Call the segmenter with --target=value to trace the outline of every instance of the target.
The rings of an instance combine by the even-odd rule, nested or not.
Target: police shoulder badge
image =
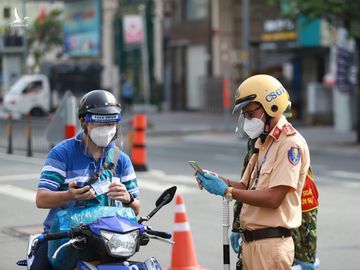
[[[298,147],[291,147],[289,151],[288,152],[288,159],[291,164],[295,166],[296,165],[298,164],[301,158],[301,156],[300,151]]]

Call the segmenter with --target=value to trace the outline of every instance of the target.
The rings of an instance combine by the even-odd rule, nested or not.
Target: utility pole
[[[24,74],[27,74],[28,72],[27,62],[28,54],[28,50],[27,33],[27,25],[23,26],[23,46],[24,50],[23,55],[24,59],[23,66],[23,70]],[[22,0],[22,2],[23,18],[27,17],[26,16],[26,0]]]
[[[146,13],[146,8],[144,4],[140,4],[142,5],[139,5],[139,10],[142,18],[143,28],[143,37],[141,50],[143,71],[144,89],[144,103],[146,108],[144,109],[149,109],[150,103],[150,96],[151,96],[149,68],[149,60],[147,42],[147,34]]]
[[[114,55],[114,42],[113,44],[114,30],[113,23],[114,19],[118,6],[117,0],[109,0],[105,1],[101,1],[102,7],[103,24],[102,29],[103,29],[102,34],[102,63],[104,67],[102,74],[102,86],[105,88],[110,89],[116,94],[115,92],[118,86],[116,80],[115,75],[118,75],[115,71],[116,69],[113,63]]]
[[[242,54],[242,58],[244,70],[243,75],[245,79],[249,76],[250,66],[250,61],[249,34],[249,0],[242,0],[242,34],[243,32],[242,39],[242,50],[243,48]]]
[[[220,36],[219,32],[220,26],[220,16],[219,11],[220,13],[219,4],[219,0],[209,0],[212,2],[211,7],[211,14],[209,10],[209,16],[211,16],[211,31],[210,33],[212,41],[212,70],[214,77],[220,76],[221,75],[220,64]]]
[[[163,82],[163,61],[164,57],[163,42],[163,31],[162,27],[163,17],[163,1],[161,0],[156,0],[154,1],[155,5],[154,27],[154,58],[156,59],[154,62],[154,74],[158,84]]]

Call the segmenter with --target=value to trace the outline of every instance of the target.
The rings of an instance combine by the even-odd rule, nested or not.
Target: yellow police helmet
[[[281,83],[275,78],[269,75],[261,74],[259,75],[255,75],[250,77],[241,83],[235,94],[235,103],[234,112],[240,111],[242,108],[251,102],[256,102],[260,103],[266,112],[270,117],[276,117],[282,115],[286,109],[289,103],[289,97],[288,93]]]

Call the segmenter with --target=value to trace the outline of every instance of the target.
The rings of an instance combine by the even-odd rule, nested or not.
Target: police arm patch
[[[295,166],[296,165],[298,164],[301,158],[301,156],[300,151],[298,147],[291,147],[289,151],[288,152],[288,159],[291,164]]]

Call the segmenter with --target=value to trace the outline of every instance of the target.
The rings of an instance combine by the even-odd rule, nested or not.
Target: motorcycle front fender
[[[159,262],[153,257],[152,257],[143,262],[130,262],[130,265],[128,266],[123,265],[118,263],[119,264],[104,264],[98,265],[96,266],[90,263],[82,261],[77,263],[77,269],[80,270],[162,270],[162,269]]]

